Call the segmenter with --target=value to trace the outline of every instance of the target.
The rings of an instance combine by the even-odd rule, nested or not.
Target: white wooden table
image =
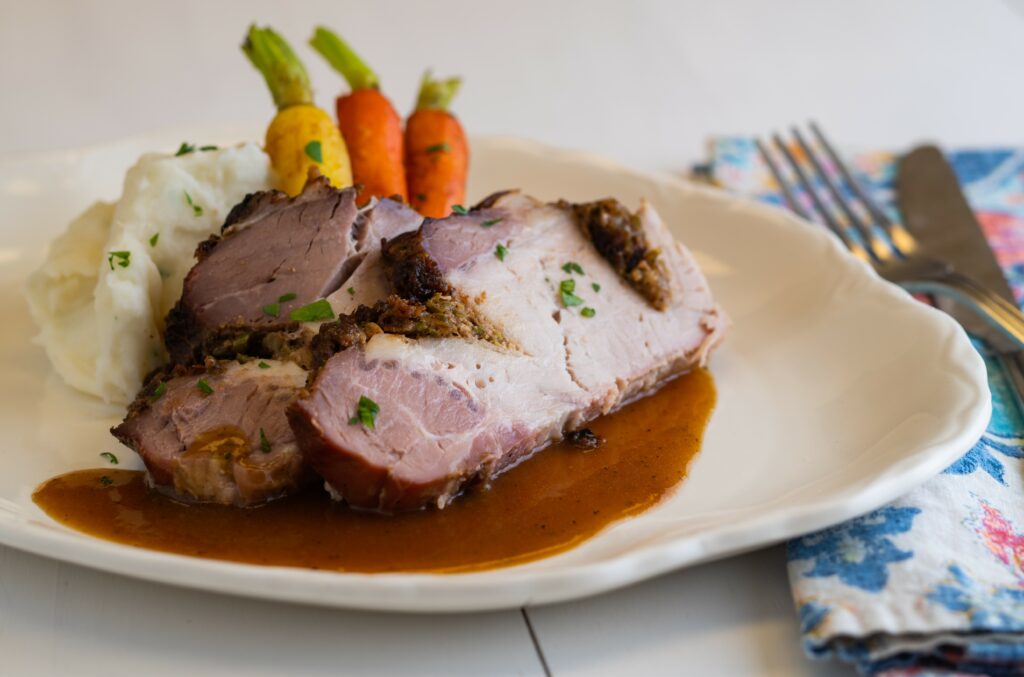
[[[900,147],[928,137],[951,144],[1024,143],[1024,97],[1019,68],[1024,61],[1024,0],[957,2],[906,0],[899,3],[795,2],[457,2],[407,3],[336,0],[300,3],[181,0],[171,3],[0,0],[0,153],[83,145],[157,129],[266,121],[270,99],[236,47],[249,20],[271,23],[297,41],[318,21],[333,26],[349,37],[377,69],[400,108],[410,105],[420,72],[426,66],[467,78],[456,109],[472,132],[518,135],[599,152],[640,167],[680,172],[699,157],[710,134],[761,133],[814,116],[848,147]],[[540,608],[473,615],[411,616],[338,611],[230,598],[125,579],[0,548],[0,673],[7,675],[177,675],[544,674],[847,675],[846,667],[808,663],[802,656],[780,547],[690,569],[594,599]],[[308,60],[323,103],[329,102],[339,81],[318,62]]]

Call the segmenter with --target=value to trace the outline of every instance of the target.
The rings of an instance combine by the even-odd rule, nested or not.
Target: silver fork
[[[801,162],[777,133],[772,138],[775,148],[792,171],[797,183],[809,198],[815,213],[855,256],[868,263],[884,278],[912,292],[939,295],[961,303],[1015,344],[1016,349],[1024,349],[1024,314],[1012,303],[953,269],[949,263],[918,255],[918,241],[901,225],[893,222],[868,195],[817,125],[810,123],[812,133],[855,198],[847,199],[834,178],[826,171],[820,156],[797,128],[792,129],[793,138],[807,161]],[[807,220],[814,220],[796,199],[793,184],[786,178],[766,145],[759,138],[756,143],[759,153],[777,182],[790,209]],[[812,184],[812,176],[820,181],[834,206],[830,206]],[[880,229],[888,238],[879,237]],[[851,230],[860,237],[851,237]]]

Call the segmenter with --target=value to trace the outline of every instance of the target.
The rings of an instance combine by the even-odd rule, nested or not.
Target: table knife
[[[950,263],[956,271],[971,278],[1015,305],[1017,301],[962,190],[955,173],[940,149],[931,144],[914,149],[902,157],[897,164],[896,184],[897,202],[905,228],[915,237],[924,255]],[[953,316],[969,332],[986,340],[996,352],[1013,383],[1018,402],[1024,410],[1024,353],[966,307],[939,300],[938,306]]]

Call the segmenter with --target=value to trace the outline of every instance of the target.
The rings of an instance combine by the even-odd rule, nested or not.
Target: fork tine
[[[788,182],[782,174],[776,162],[768,152],[761,140],[757,138],[755,143],[763,161],[764,161],[782,191],[785,201],[791,210],[806,220],[810,220],[809,216],[800,204],[798,203]]]
[[[791,131],[798,144],[808,159],[817,177],[824,185],[834,201],[857,231],[868,248],[878,261],[883,263],[892,257],[892,252],[889,246],[880,238],[876,237],[869,227],[853,209],[848,200],[839,189],[810,145],[806,141],[798,128],[793,127]]]
[[[917,243],[913,237],[902,225],[893,223],[879,206],[866,192],[816,123],[811,120],[809,127],[819,143],[829,157],[847,185],[865,206],[874,221],[885,230],[898,253],[905,257],[909,256],[917,247]]]
[[[843,226],[827,208],[815,190],[802,167],[782,140],[777,133],[772,136],[774,143],[795,174],[804,192],[808,194],[816,210],[829,228],[855,256],[867,262],[871,262],[870,256],[860,244],[849,237]]]

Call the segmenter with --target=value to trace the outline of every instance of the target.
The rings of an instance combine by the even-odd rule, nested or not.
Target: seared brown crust
[[[195,320],[194,315],[185,308],[179,300],[169,312],[165,321],[165,332],[164,339],[169,355],[170,363],[182,365],[192,363],[201,358],[201,332]]]
[[[230,210],[221,229],[222,233],[234,225],[248,220],[258,213],[277,204],[288,200],[287,194],[277,190],[268,190],[248,194]]]
[[[598,251],[629,284],[634,287],[656,310],[665,311],[670,303],[670,290],[668,274],[660,258],[658,249],[650,249],[639,217],[629,211],[615,199],[607,199],[586,203],[570,203],[564,200],[557,202],[557,206],[572,213],[578,225],[589,238]]]
[[[401,297],[422,302],[437,294],[450,294],[450,288],[437,264],[425,248],[423,242],[423,225],[419,229],[407,232],[389,240],[382,241],[382,260],[385,272],[395,291]],[[424,224],[428,223],[432,219],[425,219]]]

